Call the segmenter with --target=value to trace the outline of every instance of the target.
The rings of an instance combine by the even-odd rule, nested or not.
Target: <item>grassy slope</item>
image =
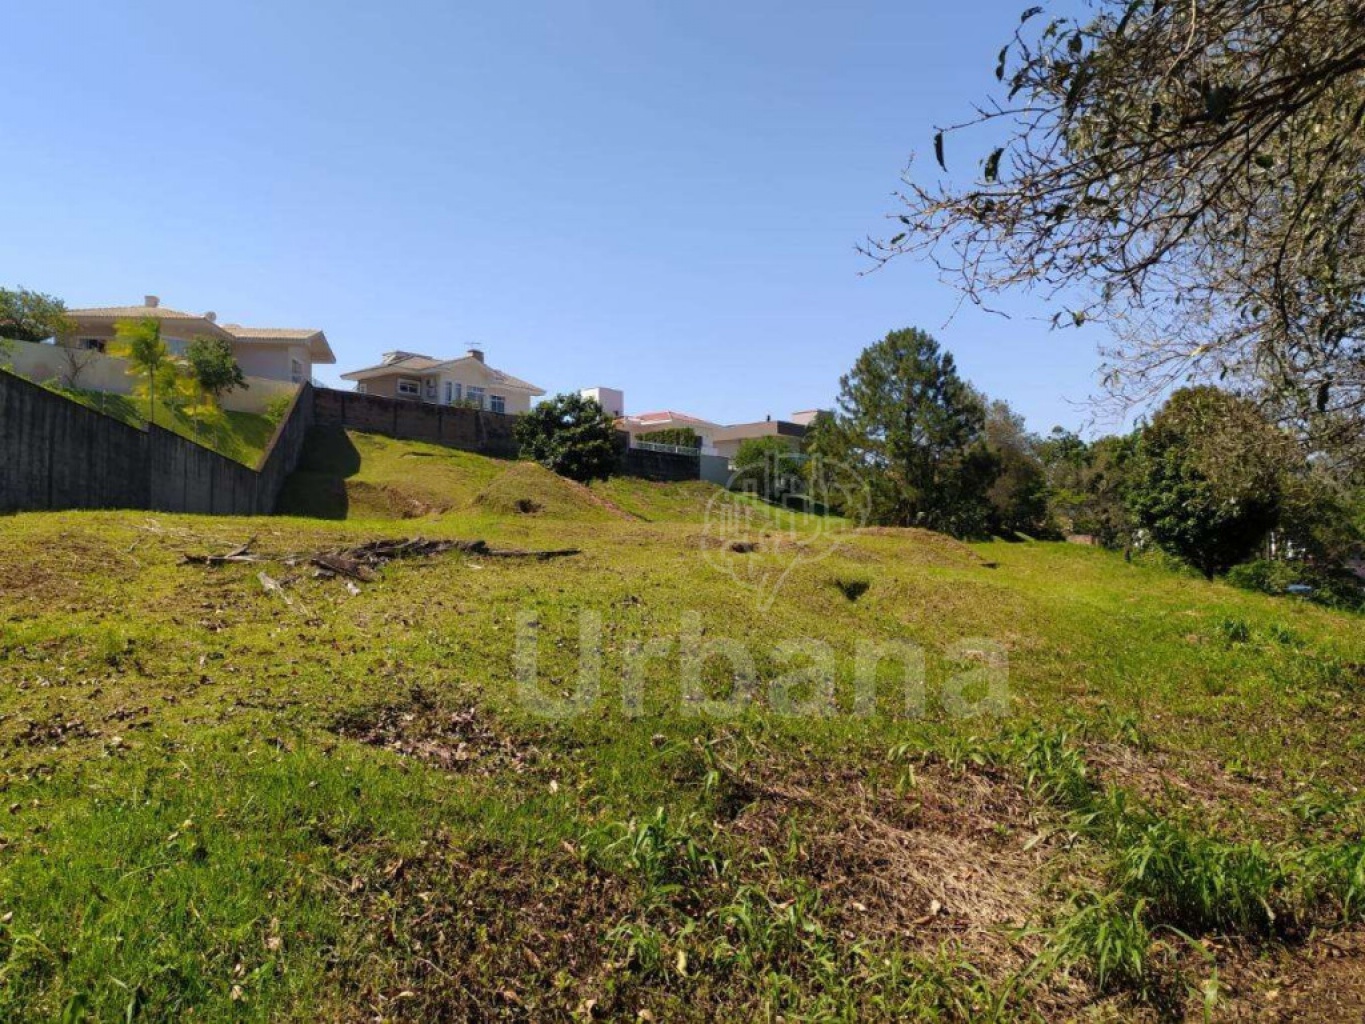
[[[1091,549],[1043,544],[964,545],[911,531],[849,536],[835,555],[797,565],[769,607],[744,584],[774,545],[818,545],[818,521],[797,517],[786,541],[760,518],[756,557],[703,547],[708,488],[615,481],[589,495],[524,466],[352,434],[349,447],[314,452],[308,472],[345,481],[345,523],[283,518],[252,521],[108,513],[23,515],[0,521],[0,742],[8,814],[0,831],[0,1019],[48,1019],[87,1006],[93,1019],[196,1020],[523,1019],[844,1019],[1129,1016],[1192,1003],[1182,987],[1136,999],[1137,984],[1100,994],[1092,960],[1051,975],[1029,970],[1069,897],[1104,880],[1112,838],[1068,818],[1083,797],[1057,799],[1060,757],[1040,759],[1035,721],[1085,755],[1089,787],[1115,785],[1204,834],[1308,849],[1359,829],[1363,620],[1170,574]],[[876,717],[797,718],[772,713],[767,695],[736,719],[699,716],[679,708],[681,666],[674,655],[647,663],[642,716],[621,710],[626,651],[652,639],[676,640],[689,612],[705,637],[743,640],[765,685],[787,671],[774,651],[783,640],[822,639],[835,651],[840,705],[847,710],[857,641],[913,640],[928,652],[927,712],[907,718],[895,679],[882,677]],[[418,532],[416,500],[424,537],[483,537],[497,546],[582,547],[582,556],[544,563],[456,556],[392,565],[358,593],[278,563],[264,569],[289,583],[286,599],[264,591],[252,564],[209,570],[179,564],[182,552],[224,550],[254,535],[260,550],[284,554]],[[540,676],[552,693],[574,687],[580,610],[601,614],[604,690],[584,715],[546,721],[519,701],[513,661],[517,614],[529,609],[538,623]],[[1008,650],[1011,718],[955,719],[940,702],[954,640],[986,636]],[[1250,947],[1211,946],[1241,1008],[1274,1009],[1263,993],[1307,972],[1322,946],[1281,934]],[[1209,978],[1210,963],[1166,934],[1172,977]],[[719,659],[703,666],[707,685],[726,687]]]
[[[265,414],[220,410],[213,414],[193,416],[178,406],[170,406],[157,401],[156,424],[214,450],[229,458],[255,468],[275,431],[278,421]],[[65,389],[59,389],[59,393],[130,425],[141,426],[149,421],[150,401],[144,397]]]

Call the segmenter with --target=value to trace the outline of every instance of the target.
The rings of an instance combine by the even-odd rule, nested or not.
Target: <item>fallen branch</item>
[[[576,548],[537,550],[491,548],[484,540],[428,540],[418,537],[398,540],[378,540],[350,548],[306,554],[292,554],[274,557],[251,552],[254,539],[225,553],[209,555],[184,554],[184,563],[209,566],[277,561],[292,566],[303,564],[315,567],[319,578],[343,577],[362,582],[372,582],[378,578],[378,570],[393,560],[431,557],[453,551],[483,558],[525,559],[542,561],[578,555],[582,552]]]
[[[377,578],[375,572],[353,560],[340,555],[319,554],[311,558],[311,564],[335,574],[344,576],[364,582],[370,582]]]

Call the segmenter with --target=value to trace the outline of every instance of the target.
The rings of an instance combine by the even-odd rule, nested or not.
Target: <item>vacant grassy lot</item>
[[[319,435],[289,507],[331,517],[237,520],[130,513],[31,514],[0,520],[0,1019],[197,1021],[689,1020],[1358,1019],[1365,1004],[1365,805],[1357,788],[1365,755],[1365,619],[1242,592],[1086,548],[1047,544],[963,544],[910,530],[827,534],[823,522],[742,504],[719,534],[709,488],[621,481],[584,490],[528,466],[365,436]],[[493,549],[580,549],[553,561],[458,552],[389,562],[371,581],[316,577],[307,554],[416,535],[485,540]],[[859,651],[901,643],[923,652],[923,700],[890,658],[872,675],[858,672]],[[229,552],[247,543],[270,561],[191,566],[182,556]],[[601,682],[575,705],[585,625]],[[725,701],[748,658],[747,702]]]

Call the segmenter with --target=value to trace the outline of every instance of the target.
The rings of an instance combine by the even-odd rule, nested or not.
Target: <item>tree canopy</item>
[[[515,434],[522,457],[532,459],[556,473],[582,483],[609,478],[616,469],[619,459],[613,423],[597,401],[574,393],[559,395],[540,403],[517,420]]]
[[[1050,515],[1047,473],[1040,454],[1041,440],[1027,430],[1024,419],[1002,400],[988,401],[984,430],[984,442],[996,461],[996,475],[986,494],[992,510],[992,529],[1001,534],[1021,534],[1036,537],[1052,536],[1056,531]]]
[[[6,340],[32,342],[38,342],[67,333],[73,328],[64,303],[55,297],[22,288],[12,290],[0,288],[0,343]]]
[[[235,357],[231,344],[221,339],[202,337],[191,340],[185,354],[188,371],[196,387],[206,396],[216,402],[225,394],[239,388],[244,389],[249,388],[242,370]]]
[[[1196,387],[1176,392],[1142,431],[1138,442],[1136,470],[1128,493],[1136,524],[1149,532],[1159,546],[1195,566],[1210,578],[1251,555],[1280,518],[1285,477],[1294,465],[1294,449],[1282,433],[1266,423],[1252,403],[1212,387]]]
[[[1030,7],[994,64],[997,91],[977,107],[975,116],[935,133],[932,145],[940,171],[962,167],[962,139],[979,128],[975,181],[935,180],[911,168],[895,234],[867,248],[880,261],[908,252],[929,253],[947,277],[978,303],[1015,286],[1037,287],[1066,304],[1056,322],[1077,325],[1099,318],[1110,322],[1118,339],[1108,353],[1108,382],[1121,396],[1147,398],[1182,380],[1222,380],[1271,398],[1276,412],[1325,445],[1359,437],[1365,417],[1365,4],[1345,0],[1093,0],[1078,17]]]
[[[780,500],[787,494],[799,489],[802,483],[802,461],[790,445],[779,437],[747,438],[740,443],[733,461],[732,487],[749,490],[770,501]]]
[[[119,321],[115,326],[115,342],[110,351],[112,355],[126,359],[129,364],[129,373],[142,378],[141,386],[148,395],[150,420],[155,423],[158,390],[164,402],[175,394],[179,380],[179,370],[162,336],[161,322],[158,318],[148,317],[143,319]]]
[[[841,379],[838,414],[832,428],[822,427],[817,444],[830,449],[837,438],[837,451],[828,452],[860,474],[869,493],[872,519],[886,524],[924,527],[961,535],[983,532],[991,516],[985,492],[995,478],[995,461],[984,445],[985,410],[979,396],[958,375],[954,361],[927,332],[913,328],[892,332],[861,354],[850,372]]]

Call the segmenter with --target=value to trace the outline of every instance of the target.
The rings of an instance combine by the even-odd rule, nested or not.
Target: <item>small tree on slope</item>
[[[609,478],[616,468],[618,459],[613,423],[597,401],[575,394],[562,394],[540,404],[517,420],[515,435],[522,457],[531,459],[557,474],[582,483]]]

